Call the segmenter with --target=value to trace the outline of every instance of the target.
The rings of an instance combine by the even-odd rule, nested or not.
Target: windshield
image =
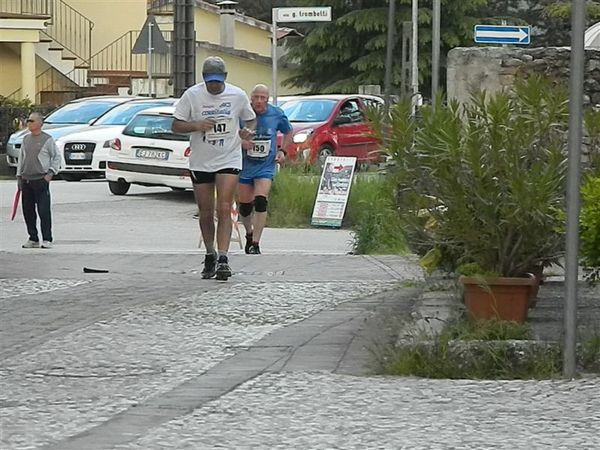
[[[288,118],[292,122],[321,122],[326,121],[331,114],[337,102],[336,100],[327,99],[311,100],[304,99],[302,100],[291,100],[284,103],[281,107]]]
[[[122,133],[125,135],[148,138],[150,138],[179,141],[189,141],[189,136],[181,134],[175,134],[170,130],[174,119],[171,115],[159,115],[155,114],[149,115],[140,114],[133,118],[126,127]]]
[[[64,124],[87,124],[92,120],[97,118],[115,106],[120,102],[110,101],[94,101],[86,102],[81,102],[71,103],[63,106],[45,118],[45,123]]]
[[[174,99],[170,101],[164,100],[163,101],[149,102],[130,102],[117,106],[98,119],[93,125],[126,125],[134,115],[141,111],[152,108],[157,107],[171,105],[174,103]]]

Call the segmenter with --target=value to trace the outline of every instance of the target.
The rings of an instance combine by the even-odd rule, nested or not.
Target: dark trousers
[[[39,213],[41,228],[42,240],[52,242],[51,217],[51,200],[49,187],[49,183],[43,179],[38,180],[22,180],[22,190],[21,194],[23,214],[26,224],[29,237],[31,241],[39,242],[37,226],[37,216]]]

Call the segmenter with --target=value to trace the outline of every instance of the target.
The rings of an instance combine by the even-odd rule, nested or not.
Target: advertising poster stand
[[[326,159],[321,176],[312,216],[311,225],[337,228],[341,227],[351,187],[356,164],[356,157],[339,157],[331,156]]]

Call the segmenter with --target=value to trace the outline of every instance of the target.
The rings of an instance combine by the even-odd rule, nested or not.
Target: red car
[[[285,102],[281,107],[293,126],[293,142],[287,150],[289,159],[293,161],[306,161],[310,163],[318,162],[321,168],[327,156],[352,156],[357,157],[357,163],[367,163],[379,160],[378,148],[380,142],[372,135],[372,131],[366,121],[364,112],[367,107],[382,107],[384,103],[380,97],[365,95],[348,95],[332,94],[300,97]]]

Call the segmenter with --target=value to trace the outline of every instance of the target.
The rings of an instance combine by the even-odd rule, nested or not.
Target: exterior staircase
[[[41,32],[40,41],[35,44],[36,55],[50,67],[37,76],[36,82],[38,95],[36,103],[43,103],[42,95],[45,90],[49,89],[59,92],[71,92],[75,94],[88,86],[87,77],[91,55],[93,22],[62,0],[30,0],[24,1],[0,0],[0,11],[24,17],[31,16],[48,16],[46,31]],[[12,93],[9,97],[20,98],[20,89]]]
[[[102,49],[92,54],[92,32],[95,24],[88,18],[62,0],[0,0],[0,11],[23,16],[45,16],[49,18],[46,31],[41,33],[40,42],[36,44],[36,55],[50,67],[36,77],[37,104],[58,104],[78,97],[96,95],[134,93],[145,90],[140,88],[147,79],[148,56],[144,54],[133,54],[131,50],[140,34],[140,30],[131,30],[119,37]],[[154,14],[168,45],[172,41],[173,19],[173,0],[148,0],[148,14]],[[152,71],[154,79],[165,85],[171,77],[171,54],[161,55],[155,54],[153,58]],[[20,88],[8,96],[12,98],[20,98]]]

